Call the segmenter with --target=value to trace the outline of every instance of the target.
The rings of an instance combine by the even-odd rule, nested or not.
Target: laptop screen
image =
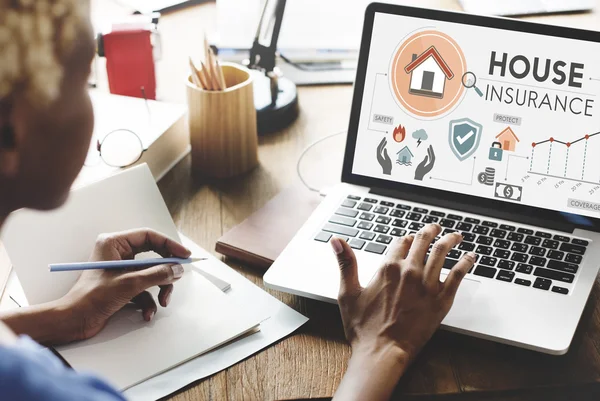
[[[352,167],[353,174],[522,205],[596,218],[600,217],[600,49],[600,43],[478,26],[376,12],[374,19]]]

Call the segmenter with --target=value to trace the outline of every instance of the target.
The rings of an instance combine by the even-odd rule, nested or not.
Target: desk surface
[[[295,169],[298,156],[307,144],[328,134],[346,129],[353,89],[349,86],[300,87],[299,94],[301,113],[299,119],[288,129],[260,140],[260,167],[243,177],[222,182],[196,182],[191,177],[189,156],[160,181],[160,189],[179,229],[206,249],[211,250],[221,235],[241,222],[284,188],[298,182]],[[275,296],[310,318],[310,322],[297,333],[262,352],[210,378],[190,386],[170,399],[176,400],[271,400],[326,397],[332,396],[342,377],[351,352],[344,339],[337,307],[269,290]],[[214,2],[164,15],[160,22],[163,42],[163,57],[157,67],[159,95],[163,100],[185,102],[183,79],[187,72],[187,55],[200,53],[203,32],[215,30],[216,12]],[[402,381],[398,391],[405,393],[454,393],[472,390],[461,385],[460,375],[478,375],[468,367],[448,362],[457,355],[447,349],[449,344],[458,349],[483,349],[485,342],[440,331],[425,351],[426,355]],[[310,161],[305,162],[306,176],[316,186],[335,183],[339,178],[344,139],[339,138],[330,139],[336,154],[320,154],[318,149],[307,156],[318,162],[320,172],[310,170]],[[536,17],[536,21],[593,29],[600,26],[600,11],[595,13]],[[95,16],[101,18],[125,11],[110,2],[96,0],[94,4]],[[406,4],[459,10],[458,2],[451,0],[414,0]],[[229,265],[262,287],[262,273],[228,261]],[[507,352],[506,364],[513,353],[509,347],[498,345],[500,353]],[[517,400],[513,394],[492,399]],[[544,361],[552,363],[551,359],[540,357]]]

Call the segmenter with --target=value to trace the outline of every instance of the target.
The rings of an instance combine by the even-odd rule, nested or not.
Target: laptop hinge
[[[576,225],[563,221],[551,221],[533,216],[518,214],[505,210],[484,208],[473,204],[465,204],[442,198],[434,198],[417,194],[383,189],[371,188],[370,193],[377,195],[406,200],[455,210],[470,213],[482,215],[505,220],[512,221],[516,223],[531,225],[535,226],[568,233],[572,233],[576,229]]]

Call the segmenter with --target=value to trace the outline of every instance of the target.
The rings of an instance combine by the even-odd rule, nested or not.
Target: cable
[[[318,144],[326,140],[339,135],[344,134],[348,131],[344,130],[339,132],[333,133],[321,138],[316,140],[310,144],[303,150],[298,159],[296,168],[298,176],[303,185],[309,190],[313,192],[321,193],[322,191],[309,185],[302,176],[300,169],[301,163],[304,157],[308,151]]]

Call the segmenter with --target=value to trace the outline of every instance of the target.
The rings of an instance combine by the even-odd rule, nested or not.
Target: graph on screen
[[[565,179],[572,181],[590,184],[596,184],[600,183],[600,170],[597,169],[595,164],[600,158],[600,132],[590,134],[586,134],[573,141],[569,142],[557,138],[551,137],[542,141],[532,143],[532,147],[530,160],[529,173],[542,176]]]

